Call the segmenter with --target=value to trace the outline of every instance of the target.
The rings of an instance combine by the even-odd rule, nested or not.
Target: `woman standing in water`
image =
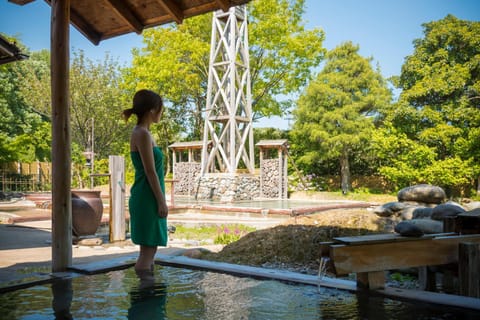
[[[136,272],[153,271],[155,254],[158,246],[166,246],[168,237],[167,224],[168,208],[166,203],[163,167],[163,152],[156,144],[150,133],[150,125],[159,122],[164,109],[162,99],[159,95],[149,90],[140,90],[134,94],[132,108],[122,111],[126,122],[133,113],[137,116],[137,123],[132,132],[130,139],[130,154],[135,170],[135,180],[132,186],[129,201],[131,237],[133,243],[140,245],[140,253],[135,265]]]

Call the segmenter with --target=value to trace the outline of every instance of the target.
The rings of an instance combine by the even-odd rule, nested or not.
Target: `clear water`
[[[51,284],[37,286],[0,295],[0,318],[4,320],[11,319],[195,319],[219,319],[223,320],[238,319],[349,319],[480,319],[480,312],[472,312],[464,310],[441,307],[437,305],[396,301],[379,297],[352,294],[344,291],[301,285],[291,285],[276,281],[257,280],[210,272],[157,266],[153,281],[140,280],[132,269],[117,271],[91,276],[82,276],[67,280],[59,280]]]

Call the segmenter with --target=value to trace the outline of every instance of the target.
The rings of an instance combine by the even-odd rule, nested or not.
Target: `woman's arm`
[[[155,169],[154,157],[153,152],[153,147],[150,135],[147,130],[139,130],[133,136],[135,144],[137,148],[140,155],[146,176],[150,186],[157,201],[158,209],[158,215],[161,217],[168,217],[168,208],[165,197],[161,189],[159,178]]]

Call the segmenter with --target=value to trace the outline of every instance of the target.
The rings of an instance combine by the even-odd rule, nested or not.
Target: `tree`
[[[444,19],[423,24],[424,38],[414,40],[414,53],[406,58],[400,76],[393,80],[402,91],[398,102],[386,118],[396,129],[414,142],[430,148],[435,154],[434,159],[424,167],[423,178],[428,183],[439,183],[447,189],[455,188],[464,185],[466,180],[472,181],[472,174],[480,174],[480,152],[478,147],[480,143],[480,39],[480,22],[460,20],[448,14]],[[451,179],[436,177],[430,172],[435,172]],[[455,176],[451,173],[455,167]]]
[[[70,69],[70,104],[72,139],[72,144],[77,144],[79,149],[84,150],[92,146],[92,124],[94,131],[95,152],[101,158],[123,150],[123,145],[128,139],[128,130],[125,130],[125,125],[121,118],[121,111],[128,105],[124,102],[126,98],[124,93],[120,88],[121,74],[119,64],[106,56],[104,61],[93,61],[85,57],[83,51],[74,51]],[[33,52],[30,59],[23,66],[18,68],[17,73],[23,84],[19,89],[20,96],[26,103],[31,111],[41,116],[43,120],[50,121],[51,114],[50,63],[50,53],[44,50],[37,52]]]
[[[10,162],[15,161],[30,162],[36,160],[44,161],[50,159],[50,131],[48,127],[48,121],[36,111],[22,93],[29,83],[24,77],[25,74],[37,72],[42,69],[41,60],[38,55],[27,53],[30,55],[30,59],[23,61],[9,63],[0,66],[0,113],[2,116],[0,118],[0,162]],[[26,53],[26,48],[21,50]],[[19,47],[24,47],[20,43]]]
[[[149,88],[159,92],[169,101],[170,121],[180,125],[175,129],[187,133],[182,138],[201,139],[203,126],[202,111],[206,106],[206,96],[207,88],[212,15],[208,14],[187,19],[182,24],[146,30],[144,34],[144,47],[133,51],[133,66],[125,74],[126,86],[132,93],[139,88]],[[321,45],[324,38],[323,32],[317,29],[306,31],[301,17],[304,11],[304,0],[289,1],[285,0],[258,0],[250,3],[248,7],[251,82],[253,94],[253,110],[255,119],[271,115],[282,115],[291,104],[287,101],[280,101],[277,96],[287,96],[297,92],[306,84],[310,77],[310,69],[318,65],[323,57],[324,51]],[[175,130],[171,130],[172,135],[166,139],[176,139]]]
[[[31,109],[34,112],[40,115],[46,121],[51,121],[51,87],[50,74],[51,70],[50,65],[50,52],[47,50],[42,50],[30,53],[30,58],[18,68],[18,75],[22,81],[22,85],[19,93]]]
[[[350,191],[350,157],[355,150],[367,146],[374,127],[374,118],[379,109],[383,108],[390,103],[391,95],[384,80],[378,70],[373,70],[370,59],[362,57],[358,54],[359,47],[354,45],[349,41],[328,52],[325,65],[318,75],[316,79],[311,82],[304,93],[299,99],[297,107],[294,111],[295,122],[291,133],[297,161],[304,167],[314,167],[315,163],[335,158],[339,163],[341,178],[341,188],[344,193]]]
[[[93,61],[85,57],[83,51],[80,50],[74,53],[70,69],[70,97],[71,119],[72,143],[76,143],[81,149],[85,151],[91,148],[93,139],[95,155],[100,159],[122,151],[123,147],[129,136],[129,130],[125,130],[125,123],[121,117],[122,110],[126,108],[124,101],[125,97],[119,86],[121,75],[118,63],[110,59],[107,55],[103,61]]]

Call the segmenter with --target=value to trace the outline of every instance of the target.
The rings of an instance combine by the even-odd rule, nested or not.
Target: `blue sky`
[[[306,7],[305,19],[307,29],[318,27],[322,28],[326,33],[325,48],[332,49],[343,42],[350,41],[360,46],[360,54],[367,57],[373,57],[374,63],[379,65],[382,73],[385,77],[399,74],[405,57],[413,53],[413,40],[423,36],[422,24],[428,22],[444,18],[448,14],[452,14],[458,18],[473,21],[480,21],[480,0],[334,0],[306,0]],[[50,8],[45,1],[38,0],[24,6],[15,5],[4,0],[0,2],[0,32],[12,36],[17,36],[31,50],[49,49],[50,43]],[[96,47],[72,27],[71,36],[71,50],[82,49],[88,57],[94,60],[103,60],[107,52],[113,58],[128,66],[131,60],[131,48],[142,46],[142,36],[134,33],[103,41]]]

